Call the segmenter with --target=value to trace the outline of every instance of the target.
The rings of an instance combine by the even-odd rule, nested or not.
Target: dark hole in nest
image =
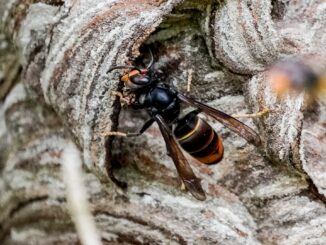
[[[286,12],[286,10],[287,4],[285,2],[278,0],[272,0],[271,5],[272,3],[272,6],[271,15],[274,21],[281,20],[284,16]]]

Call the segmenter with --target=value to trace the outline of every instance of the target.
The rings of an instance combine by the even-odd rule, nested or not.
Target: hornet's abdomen
[[[197,116],[197,113],[191,112],[180,120],[174,130],[174,134],[182,148],[196,159],[205,164],[213,164],[217,163],[222,160],[224,151],[222,141],[218,135],[208,123],[202,119]]]

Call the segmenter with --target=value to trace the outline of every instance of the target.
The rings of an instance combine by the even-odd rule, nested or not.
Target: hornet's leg
[[[187,190],[185,185],[183,181],[180,179],[181,182],[180,187],[181,192],[182,191],[186,191]]]
[[[114,174],[114,169],[118,167],[120,164],[114,161],[112,161],[112,156],[108,150],[107,149],[111,148],[110,146],[112,143],[112,139],[106,139],[106,169],[109,177],[115,184],[121,188],[126,188],[128,184],[124,182],[117,179]],[[104,133],[103,136],[116,136],[129,137],[138,136],[145,132],[153,123],[156,120],[152,119],[151,119],[145,123],[138,133],[128,133],[116,132],[112,132]]]
[[[147,121],[143,126],[138,133],[127,133],[127,137],[131,137],[138,136],[142,135],[154,122],[155,120],[153,119],[151,119]]]
[[[140,132],[135,133],[131,133],[115,132],[110,132],[102,133],[102,136],[115,136],[128,137],[132,137],[139,136],[145,132],[153,123],[155,120],[153,119],[151,119],[145,123],[139,131]]]
[[[264,116],[269,113],[274,111],[273,109],[265,108],[263,110],[256,113],[250,114],[244,114],[232,115],[232,117],[237,118],[256,118]]]

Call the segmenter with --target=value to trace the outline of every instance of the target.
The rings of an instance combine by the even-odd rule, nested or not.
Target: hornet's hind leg
[[[113,160],[112,159],[112,153],[107,149],[110,149],[112,145],[113,140],[114,139],[110,137],[106,139],[105,147],[106,153],[106,167],[107,173],[109,177],[115,184],[121,188],[126,188],[128,184],[124,182],[117,179],[114,174],[114,169],[120,168],[121,167],[119,163]],[[152,125],[155,120],[153,119],[149,119],[151,120],[147,121],[139,131],[140,132],[134,133],[113,132],[111,132],[103,133],[102,135],[106,137],[109,136],[114,136],[131,137],[138,136],[142,134]]]
[[[274,112],[275,110],[268,108],[264,108],[263,110],[255,113],[249,114],[233,114],[232,117],[237,118],[258,118],[264,116],[269,113]]]

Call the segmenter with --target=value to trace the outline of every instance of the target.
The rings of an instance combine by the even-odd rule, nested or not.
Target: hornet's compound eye
[[[131,78],[130,77],[131,82],[137,85],[146,85],[150,83],[150,79],[148,75],[139,75],[135,76]]]
[[[145,69],[139,70],[134,69],[136,70],[132,70],[121,77],[121,81],[123,81],[127,87],[131,88],[132,89],[137,89],[145,86],[151,83],[151,80],[147,73],[147,70]]]

